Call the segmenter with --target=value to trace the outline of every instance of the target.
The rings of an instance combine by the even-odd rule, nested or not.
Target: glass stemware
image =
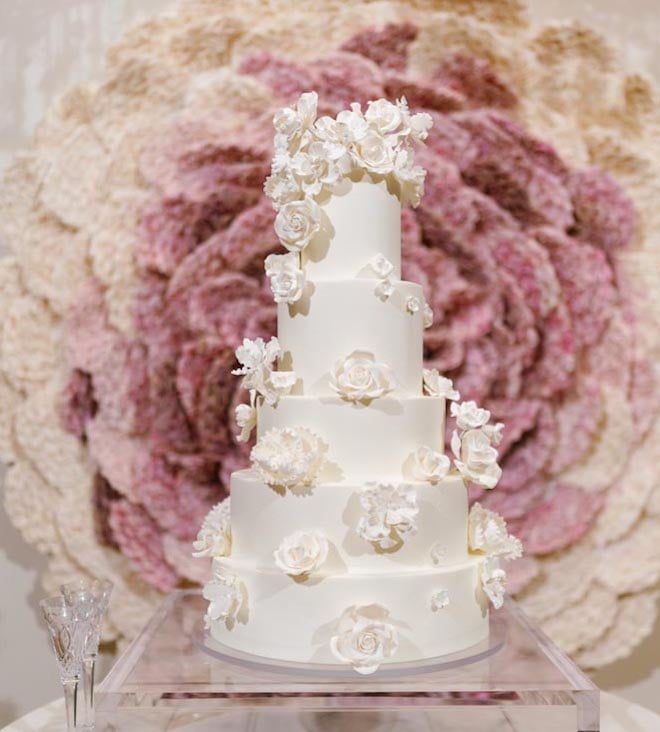
[[[83,640],[82,677],[83,701],[82,725],[88,727],[94,726],[94,677],[103,620],[108,607],[113,587],[112,583],[106,580],[86,580],[82,579],[61,586],[62,595],[67,605],[71,607],[73,611],[86,625],[86,632]]]
[[[66,602],[62,596],[54,596],[40,602],[41,612],[46,622],[53,650],[57,661],[65,699],[67,729],[71,732],[77,727],[77,690],[81,672],[85,639],[88,623],[77,616],[73,609]]]

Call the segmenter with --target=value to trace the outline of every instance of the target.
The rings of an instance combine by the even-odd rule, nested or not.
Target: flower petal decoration
[[[355,102],[384,130],[395,121],[391,108],[368,110],[369,99],[406,97],[411,112],[428,114],[434,122],[414,161],[427,170],[420,206],[403,212],[403,277],[420,283],[435,318],[424,334],[426,366],[448,376],[465,401],[476,401],[507,425],[499,447],[502,476],[496,492],[472,485],[471,498],[504,515],[511,531],[525,540],[524,568],[517,576],[517,599],[585,666],[599,666],[627,655],[651,630],[660,568],[648,561],[644,574],[625,572],[627,551],[645,552],[649,520],[658,515],[658,379],[654,371],[660,335],[654,321],[660,273],[658,249],[660,170],[657,92],[647,78],[623,71],[613,50],[598,33],[571,22],[531,28],[523,5],[506,0],[432,3],[410,0],[212,3],[190,0],[130,31],[111,51],[101,80],[69,89],[41,121],[33,143],[8,166],[0,195],[0,233],[10,252],[0,264],[0,457],[8,464],[4,502],[12,522],[49,560],[43,582],[50,590],[82,573],[109,578],[117,586],[109,617],[109,636],[132,638],[167,589],[193,578],[180,543],[190,545],[209,510],[226,496],[230,472],[248,466],[250,447],[232,417],[246,396],[230,373],[243,338],[268,340],[275,332],[276,306],[263,270],[266,256],[285,253],[273,226],[277,215],[262,189],[273,159],[271,115],[315,89],[281,126],[303,129],[312,117],[335,116]],[[573,619],[596,602],[609,609],[586,635]],[[365,159],[390,164],[377,145],[359,148]],[[284,233],[299,245],[310,230],[287,226]],[[373,283],[385,299],[393,287],[387,279]]]

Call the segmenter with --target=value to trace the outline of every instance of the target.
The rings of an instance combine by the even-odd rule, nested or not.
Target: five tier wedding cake
[[[235,353],[249,401],[235,410],[242,440],[257,432],[250,469],[233,473],[229,498],[210,511],[195,543],[195,555],[213,557],[212,579],[205,586],[207,628],[214,639],[228,647],[264,658],[307,663],[342,664],[366,675],[384,664],[429,659],[462,650],[487,638],[489,601],[498,608],[503,600],[505,573],[499,561],[519,557],[522,548],[498,515],[476,504],[468,511],[467,482],[493,489],[500,476],[496,448],[504,428],[473,402],[463,402],[449,379],[423,367],[423,331],[434,319],[420,285],[401,280],[401,205],[418,205],[426,171],[414,164],[413,147],[426,138],[432,121],[428,114],[410,114],[405,99],[392,103],[383,99],[343,111],[335,117],[317,116],[317,94],[305,92],[294,107],[276,113],[273,165],[264,188],[277,210],[275,229],[288,253],[270,255],[264,262],[278,309],[278,338],[245,340]],[[446,402],[454,427],[448,457],[444,445]]]

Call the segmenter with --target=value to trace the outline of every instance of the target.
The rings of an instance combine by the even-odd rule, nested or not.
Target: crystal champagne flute
[[[78,617],[62,596],[54,596],[40,602],[41,612],[46,622],[53,650],[57,661],[65,699],[67,730],[71,732],[77,727],[77,692],[82,666],[84,640],[87,632],[87,623]]]
[[[94,725],[94,701],[95,669],[103,620],[108,607],[113,587],[112,583],[106,580],[87,580],[83,579],[61,586],[62,595],[65,601],[79,617],[84,618],[87,623],[87,630],[83,644],[82,677],[83,703],[82,724],[88,728]]]

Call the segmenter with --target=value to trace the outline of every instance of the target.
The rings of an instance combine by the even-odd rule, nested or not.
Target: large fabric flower
[[[276,305],[264,274],[264,257],[283,250],[274,229],[275,212],[262,191],[272,156],[272,114],[310,89],[318,91],[318,111],[310,98],[278,124],[282,135],[302,135],[313,117],[348,112],[322,132],[340,161],[351,124],[350,103],[405,96],[411,111],[430,114],[434,125],[415,161],[428,170],[421,206],[403,214],[403,277],[420,283],[436,318],[425,334],[426,365],[451,378],[464,400],[476,400],[507,426],[499,448],[503,476],[495,492],[472,486],[472,498],[500,514],[525,546],[526,556],[507,565],[509,587],[548,633],[585,666],[600,666],[627,654],[652,628],[660,561],[657,550],[660,499],[656,471],[660,441],[656,373],[658,333],[653,320],[659,287],[656,239],[660,180],[656,92],[645,77],[621,72],[613,52],[596,33],[568,23],[530,30],[521,7],[507,1],[435,4],[412,0],[300,2],[217,4],[192,0],[130,32],[109,54],[107,72],[99,83],[71,88],[40,123],[34,142],[8,169],[2,193],[0,227],[11,254],[0,263],[0,456],[8,464],[4,503],[13,522],[50,561],[43,583],[50,590],[82,573],[111,578],[117,587],[109,617],[108,637],[134,636],[164,592],[186,579],[203,582],[190,548],[204,516],[226,493],[230,473],[248,464],[249,444],[241,443],[232,415],[249,394],[238,389],[234,351],[243,340],[274,335]],[[386,128],[395,122],[375,108],[372,122]],[[306,185],[325,172],[310,167]],[[280,180],[282,202],[293,193]]]

